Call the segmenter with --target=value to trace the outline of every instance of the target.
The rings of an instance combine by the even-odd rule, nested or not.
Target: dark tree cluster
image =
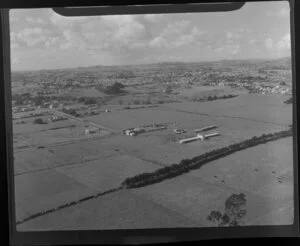
[[[33,123],[36,124],[47,124],[47,122],[46,122],[41,118],[38,118],[34,119]]]
[[[236,97],[239,95],[235,95],[229,94],[227,95],[219,96],[213,95],[215,96],[209,96],[208,95],[207,100],[210,101],[221,99],[227,99]]]
[[[210,221],[217,224],[219,226],[240,226],[243,221],[244,216],[247,214],[247,210],[245,208],[247,200],[246,199],[245,194],[241,193],[239,194],[233,194],[228,198],[226,199],[225,204],[225,211],[226,212],[222,213],[220,211],[214,210],[212,211],[206,219]]]
[[[80,114],[74,109],[67,109],[65,108],[61,111],[67,114],[71,115],[75,117],[80,117]]]
[[[126,87],[121,83],[117,82],[110,86],[108,86],[104,89],[100,89],[105,93],[108,94],[114,94],[112,95],[118,94],[122,94],[126,92],[124,89]]]
[[[85,104],[86,105],[90,105],[98,103],[98,102],[97,98],[93,97],[80,97],[79,99],[78,97],[78,102],[81,103]]]
[[[286,104],[292,104],[293,102],[293,98],[291,97],[285,101],[283,102]]]

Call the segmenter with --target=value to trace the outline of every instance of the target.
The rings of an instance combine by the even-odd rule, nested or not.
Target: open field
[[[219,96],[231,94],[242,94],[246,93],[246,91],[233,89],[227,86],[193,86],[192,88],[188,89],[184,89],[180,91],[179,95],[184,97],[191,98],[204,98],[210,96]]]
[[[45,148],[39,149],[32,149],[18,152],[14,154],[15,164],[14,162],[15,175],[17,175],[30,172],[34,172],[45,169],[50,169],[55,167],[75,164],[82,163],[87,161],[100,159],[105,157],[117,155],[123,152],[119,149],[115,148],[112,146],[108,146],[100,143],[104,141],[94,140],[88,140],[70,144],[57,144],[57,146],[53,146]]]
[[[174,209],[178,212],[186,214],[190,214],[190,218],[200,218],[203,224],[210,210],[218,209],[223,212],[225,199],[231,194],[243,192],[246,196],[248,213],[245,219],[252,226],[252,220],[257,219],[279,209],[290,207],[293,202],[293,178],[292,171],[293,167],[292,148],[292,138],[287,138],[241,151],[213,162],[205,165],[198,170],[192,171],[185,175],[153,185],[133,190],[138,194],[156,201],[161,205]],[[289,210],[289,216],[283,221],[279,221],[278,224],[291,224],[290,215],[293,214],[293,210]],[[284,182],[278,182],[279,176],[285,176]],[[204,206],[206,209],[202,210]]]
[[[123,180],[128,177],[145,172],[151,172],[157,169],[157,166],[151,163],[143,161],[139,159],[130,156],[122,155],[117,156],[109,157],[98,160],[88,162],[81,164],[77,164],[64,167],[59,167],[55,169],[60,172],[82,184],[95,190],[103,192],[111,189],[118,188]]]
[[[79,90],[74,90],[70,92],[66,93],[69,95],[76,97],[105,97],[106,95],[106,94],[95,89],[77,89]]]
[[[31,215],[48,209],[55,208],[66,203],[78,200],[87,196],[113,189],[118,188],[123,180],[127,177],[141,173],[153,171],[158,167],[154,165],[130,156],[122,155],[107,157],[100,160],[88,161],[66,166],[66,162],[56,163],[56,168],[53,163],[49,162],[49,153],[48,155],[48,163],[42,162],[41,165],[54,165],[50,169],[40,170],[35,170],[35,172],[28,172],[15,176],[15,181],[16,203],[23,209],[19,210],[17,207],[17,220],[19,221]]]
[[[198,103],[188,102],[181,104],[168,104],[164,105],[164,107],[185,112],[204,114],[216,116],[233,117],[242,118],[254,121],[260,121],[268,123],[276,124],[280,124],[287,125],[292,123],[292,109],[291,105],[285,105],[284,102],[289,97],[280,95],[269,95],[245,94],[238,97],[219,101],[205,102]]]
[[[121,130],[132,127],[154,123],[160,123],[177,122],[181,124],[185,123],[194,124],[190,121],[194,122],[198,120],[198,124],[204,124],[202,118],[196,116],[205,116],[220,117],[237,119],[236,118],[249,120],[255,122],[260,122],[283,125],[287,125],[292,123],[292,107],[283,103],[287,98],[286,96],[272,96],[248,94],[245,94],[235,98],[220,100],[209,102],[196,102],[174,103],[161,105],[157,107],[147,109],[125,110],[94,116],[87,117],[88,120],[107,126],[113,127],[117,130]]]
[[[187,174],[152,185],[136,189],[120,191],[61,210],[26,222],[18,226],[18,230],[50,230],[55,228],[62,229],[100,229],[141,228],[179,227],[191,227],[214,226],[205,219],[211,211],[217,209],[223,212],[225,199],[234,193],[245,193],[247,201],[247,214],[244,221],[246,225],[265,225],[269,223],[283,225],[291,224],[293,220],[293,193],[292,176],[279,184],[278,178],[289,175],[293,165],[292,156],[292,138],[279,140],[238,152],[234,154],[208,164]],[[240,160],[250,160],[242,162]],[[149,214],[154,215],[149,218]],[[132,211],[136,211],[133,215]]]
[[[79,199],[84,196],[92,195],[95,191],[83,185],[63,174],[54,170],[47,170],[42,172],[36,173],[32,173],[21,175],[15,177],[15,184],[16,204],[22,207],[22,211],[16,210],[17,221],[21,220],[32,214],[45,210],[56,207],[63,204]]]
[[[94,199],[88,202],[82,203],[75,207],[71,207],[29,221],[19,225],[17,229],[19,231],[28,231],[33,230],[37,231],[42,230],[83,230],[106,229],[120,229],[137,228],[141,229],[146,228],[169,228],[181,226],[182,227],[194,227],[198,226],[197,224],[180,215],[146,199],[142,199],[138,196],[127,191],[121,191]]]

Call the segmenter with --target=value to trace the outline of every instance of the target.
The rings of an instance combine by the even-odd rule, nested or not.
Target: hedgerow
[[[278,132],[273,133],[263,134],[260,136],[255,136],[249,139],[236,143],[230,145],[219,149],[214,149],[210,151],[195,157],[191,159],[185,159],[181,160],[179,164],[173,164],[169,166],[161,168],[151,173],[146,173],[140,174],[130,178],[125,179],[122,183],[122,187],[127,188],[136,188],[141,187],[155,183],[160,182],[166,179],[175,177],[194,169],[197,169],[208,162],[218,159],[233,153],[237,151],[241,150],[271,141],[281,138],[285,137],[292,136],[292,127],[290,129]]]

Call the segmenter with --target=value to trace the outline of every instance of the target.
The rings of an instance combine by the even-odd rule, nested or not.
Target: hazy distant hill
[[[164,62],[148,64],[133,65],[119,66],[106,66],[100,65],[96,66],[84,67],[71,68],[63,69],[55,69],[47,70],[45,69],[37,71],[11,72],[14,74],[43,74],[62,73],[66,72],[69,73],[74,71],[75,73],[78,72],[90,73],[104,71],[130,70],[131,69],[154,69],[158,68],[161,69],[173,67],[183,68],[191,67],[206,68],[213,68],[232,67],[236,66],[240,67],[242,66],[251,68],[274,69],[280,69],[291,70],[291,57],[286,57],[274,60],[253,59],[237,60],[225,60],[205,62],[193,62],[189,63],[185,62]]]

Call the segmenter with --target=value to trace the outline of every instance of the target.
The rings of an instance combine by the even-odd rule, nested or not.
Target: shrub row
[[[150,173],[143,173],[130,178],[125,179],[122,183],[122,187],[127,188],[135,188],[140,187],[159,182],[166,179],[175,177],[194,169],[200,168],[200,167],[208,162],[215,160],[233,153],[237,151],[241,150],[271,141],[288,136],[292,136],[292,128],[287,130],[274,133],[264,134],[258,137],[255,136],[251,138],[238,143],[232,144],[228,146],[219,149],[215,149],[195,157],[191,159],[184,159],[178,164],[173,164],[170,166],[164,167]]]
[[[82,202],[97,198],[97,197],[102,196],[106,194],[114,192],[121,189],[121,187],[116,188],[112,189],[99,193],[82,198],[76,201],[68,202],[70,203],[63,204],[55,208],[53,208],[36,213],[29,216],[20,221],[17,221],[16,224],[17,225],[21,224],[29,220],[51,213],[67,207],[73,206]]]
[[[239,95],[234,95],[231,94],[227,95],[219,96],[219,97],[215,95],[213,96],[208,96],[207,100],[210,101],[221,99],[227,99],[236,97]]]

